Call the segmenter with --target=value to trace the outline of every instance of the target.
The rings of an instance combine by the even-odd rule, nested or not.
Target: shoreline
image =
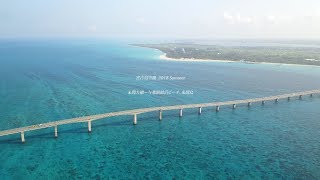
[[[162,54],[158,56],[158,59],[163,60],[170,61],[189,62],[212,62],[229,63],[233,63],[252,64],[259,64],[274,65],[283,66],[281,65],[290,66],[303,66],[312,67],[316,67],[320,68],[320,66],[316,65],[304,64],[294,64],[282,63],[264,62],[256,62],[248,61],[242,62],[239,60],[233,61],[235,60],[221,60],[205,59],[187,58],[171,58],[166,56],[168,55],[164,52],[156,48],[143,46],[136,45],[132,45],[134,46],[142,48],[146,48],[156,50],[161,52]]]
[[[160,54],[159,58],[165,60],[177,61],[192,62],[240,62],[240,61],[224,60],[216,60],[206,59],[202,59],[186,58],[171,58],[166,56],[166,53],[165,53],[161,55]]]
[[[166,56],[166,53],[165,53],[161,55],[160,54],[159,59],[163,60],[172,61],[189,62],[218,62],[235,63],[252,64],[260,64],[277,65],[295,66],[303,66],[316,67],[320,67],[320,66],[315,65],[301,64],[295,64],[281,63],[263,62],[254,62],[250,61],[242,62],[240,60],[236,61],[230,60],[222,60],[204,59],[186,58],[171,58]]]

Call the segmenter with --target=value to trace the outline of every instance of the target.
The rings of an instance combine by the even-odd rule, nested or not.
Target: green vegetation
[[[225,46],[207,45],[179,43],[169,43],[165,44],[136,44],[135,46],[145,47],[157,49],[165,53],[167,57],[180,59],[185,58],[220,60],[242,61],[245,62],[258,62],[281,63],[292,64],[315,65],[320,66],[320,48],[312,47],[265,47],[257,46],[259,47],[229,46]]]

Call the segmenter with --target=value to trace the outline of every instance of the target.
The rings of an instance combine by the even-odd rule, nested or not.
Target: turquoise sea
[[[203,109],[202,115],[197,115],[197,109],[185,110],[182,118],[178,117],[178,111],[164,111],[162,121],[158,121],[158,112],[138,115],[138,125],[132,126],[132,116],[114,117],[92,122],[92,133],[87,133],[87,123],[59,126],[59,137],[55,139],[52,128],[25,133],[26,143],[20,143],[20,134],[0,137],[0,179],[145,179],[320,179],[320,95],[312,97],[305,97],[301,100],[293,99],[289,102],[283,99],[279,103],[267,102],[264,106],[254,103],[251,108],[239,106],[234,110],[230,107],[222,107],[218,113],[209,108]],[[0,130],[87,115],[139,108],[158,106],[221,101],[259,97],[320,88],[320,67],[306,66],[256,64],[214,62],[177,62],[162,60],[158,57],[163,53],[156,50],[131,46],[136,41],[110,40],[48,40],[4,40],[0,41]],[[133,90],[171,90],[175,91],[192,90],[193,94],[152,95],[148,94],[137,95],[129,94]],[[175,81],[137,80],[137,76],[185,76],[187,80]]]

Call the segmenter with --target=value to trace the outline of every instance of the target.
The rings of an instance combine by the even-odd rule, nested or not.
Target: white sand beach
[[[240,62],[240,61],[224,60],[216,60],[206,59],[202,59],[186,58],[171,58],[166,56],[166,54],[162,54],[161,56],[160,54],[160,59],[166,60],[177,61],[181,61],[188,62],[186,61],[193,62]]]
[[[226,60],[219,60],[203,59],[185,58],[171,58],[166,56],[166,53],[163,54],[158,57],[163,60],[175,61],[188,62],[219,62],[236,63],[253,64],[262,64],[277,65],[294,66],[305,66],[316,67],[320,68],[320,66],[314,65],[296,64],[277,63],[265,62],[253,62],[249,61],[243,62],[239,60],[240,61]]]

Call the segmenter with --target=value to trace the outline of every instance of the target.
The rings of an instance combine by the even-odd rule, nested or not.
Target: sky
[[[320,39],[320,0],[156,0],[45,0],[0,0],[0,37],[113,37],[154,38],[280,38],[311,39],[315,38]]]

